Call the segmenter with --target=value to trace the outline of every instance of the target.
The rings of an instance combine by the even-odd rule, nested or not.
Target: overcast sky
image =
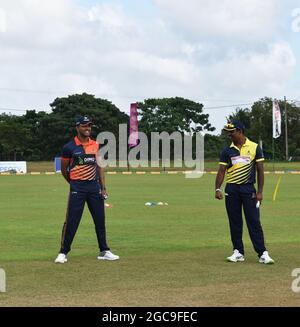
[[[282,98],[286,95],[290,100],[300,100],[299,88],[300,82],[300,2],[295,0],[146,0],[0,0],[0,112],[25,113],[11,109],[25,110],[32,109],[50,111],[49,105],[56,97],[85,92],[110,100],[122,111],[128,112],[130,103],[152,97],[165,97],[180,96],[203,103],[207,108],[250,103],[264,96]],[[233,111],[232,108],[205,109],[210,115],[210,121],[219,131],[225,122],[225,117]]]

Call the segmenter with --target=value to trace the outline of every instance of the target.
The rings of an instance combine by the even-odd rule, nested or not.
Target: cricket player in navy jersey
[[[67,254],[71,249],[71,245],[80,222],[83,212],[85,203],[87,203],[90,212],[93,218],[100,252],[98,260],[118,260],[120,257],[112,253],[107,245],[105,223],[104,199],[107,197],[107,191],[105,185],[104,171],[97,163],[96,156],[100,146],[90,138],[92,122],[87,116],[80,116],[76,121],[77,136],[63,147],[61,161],[61,171],[64,178],[70,185],[70,190],[66,218],[65,222],[63,226],[61,241],[61,247],[55,263],[63,263],[67,262]]]
[[[265,245],[264,236],[260,220],[260,211],[259,207],[263,199],[264,173],[263,163],[264,159],[261,148],[255,143],[249,140],[244,134],[244,125],[238,121],[234,121],[227,124],[224,128],[232,142],[231,145],[224,148],[221,154],[218,173],[216,177],[215,186],[215,198],[219,200],[223,199],[223,194],[221,188],[226,172],[227,173],[226,180],[227,184],[225,188],[225,201],[227,213],[229,220],[231,238],[233,245],[233,254],[227,258],[227,261],[234,262],[241,262],[245,260],[244,253],[244,247],[242,239],[243,228],[242,207],[244,212],[249,233],[253,246],[258,255],[260,263],[269,264],[273,264],[274,260],[270,257]],[[256,181],[256,171],[258,182],[258,190],[255,189],[254,185]]]

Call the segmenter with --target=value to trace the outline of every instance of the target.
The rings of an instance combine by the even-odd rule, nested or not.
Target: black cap
[[[92,122],[88,116],[78,116],[76,119],[76,126],[90,124],[92,124]]]
[[[237,120],[233,120],[235,121],[229,122],[224,126],[223,130],[228,131],[233,131],[237,129],[242,130],[240,131],[244,132],[245,128],[244,124],[241,122]]]

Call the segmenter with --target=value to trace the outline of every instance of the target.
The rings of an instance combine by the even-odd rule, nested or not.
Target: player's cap
[[[88,116],[78,116],[76,119],[76,126],[89,124],[92,125],[92,122]]]
[[[237,129],[242,131],[243,133],[245,129],[245,128],[244,124],[242,122],[235,120],[231,122],[229,122],[224,126],[223,130],[228,131],[233,131]]]

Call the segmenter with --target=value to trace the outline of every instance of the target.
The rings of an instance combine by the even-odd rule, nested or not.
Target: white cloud
[[[125,60],[132,70],[135,70],[143,74],[155,74],[162,78],[173,81],[177,83],[187,83],[192,80],[195,76],[194,67],[183,60],[168,58],[158,57],[151,54],[144,53],[140,52],[129,52],[121,55],[126,57]]]
[[[6,32],[7,27],[6,24],[7,24],[6,21],[6,12],[2,9],[0,7],[0,33],[2,33]]]
[[[294,18],[292,22],[291,29],[292,27],[293,32],[298,33],[300,32],[300,8],[295,8],[292,12],[292,17]]]
[[[150,97],[181,96],[199,101],[207,99],[257,100],[260,96],[275,95],[284,91],[292,77],[297,63],[292,47],[278,32],[280,25],[277,5],[279,0],[222,0],[213,0],[209,2],[201,0],[174,1],[168,0],[156,0],[155,16],[141,17],[132,7],[130,11],[121,0],[101,2],[91,6],[85,5],[79,6],[76,0],[59,0],[45,1],[41,7],[40,0],[27,0],[17,1],[1,0],[0,21],[0,38],[1,49],[0,54],[0,107],[45,109],[56,96],[65,96],[74,92],[87,92],[102,96],[114,102],[121,110],[128,111],[130,102]],[[47,92],[12,92],[19,89],[42,90]],[[224,118],[219,113],[212,122]],[[228,104],[223,102],[206,103],[212,105]],[[13,89],[10,92],[3,89]]]
[[[42,6],[40,0],[25,0],[23,1],[3,1],[2,6],[6,10],[7,30],[6,37],[3,37],[2,44],[21,48],[33,48],[40,47],[47,48],[59,46],[63,46],[66,41],[76,35],[76,21],[80,12],[77,12],[72,5],[72,0],[57,0],[45,1]]]
[[[71,73],[68,73],[60,75],[57,81],[57,87],[63,89],[67,84],[69,90],[73,93],[82,93],[86,91],[87,88],[91,93],[96,93],[100,91],[104,94],[109,94],[113,96],[116,92],[114,89],[114,87],[107,82],[96,75],[90,75],[86,76],[81,74]]]
[[[185,29],[190,31],[194,37],[210,37],[214,36],[219,38],[223,37],[230,38],[238,38],[257,39],[261,39],[271,34],[275,29],[279,12],[278,9],[278,0],[221,0],[213,0],[209,1],[203,0],[188,0],[184,1],[164,0],[155,0],[156,4],[164,11],[164,14],[170,22],[174,24],[176,29]]]
[[[296,59],[290,46],[286,43],[276,43],[268,47],[265,52],[258,53],[258,52],[243,53],[235,52],[229,54],[221,61],[206,68],[206,71],[210,76],[215,85],[217,85],[219,89],[229,93],[250,94],[254,95],[262,90],[266,94],[274,94],[282,89],[285,84],[292,74],[296,64]]]
[[[108,29],[110,31],[119,30],[125,25],[124,22],[125,18],[122,12],[122,8],[118,5],[110,6],[106,3],[95,6],[93,6],[88,12],[88,19],[92,22],[99,22],[103,27]]]

